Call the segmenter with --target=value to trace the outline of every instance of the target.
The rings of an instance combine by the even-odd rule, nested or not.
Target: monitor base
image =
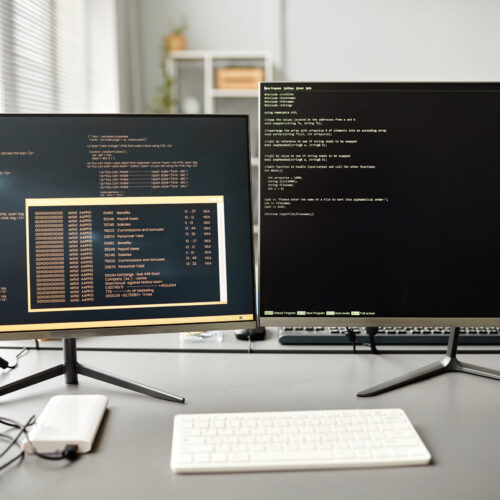
[[[22,389],[61,375],[65,375],[66,384],[78,384],[78,374],[79,374],[127,389],[161,399],[175,402],[184,403],[185,399],[179,396],[167,393],[145,385],[140,384],[81,364],[77,361],[76,341],[74,338],[63,339],[63,345],[64,363],[39,372],[19,380],[0,387],[0,396]]]
[[[447,372],[461,372],[485,377],[500,380],[500,371],[490,369],[459,361],[456,356],[458,343],[459,329],[455,327],[451,329],[446,355],[438,361],[395,378],[359,392],[356,396],[363,397],[374,396],[407,385]]]

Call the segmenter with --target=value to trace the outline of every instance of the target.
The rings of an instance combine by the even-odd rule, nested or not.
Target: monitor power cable
[[[0,368],[3,369],[11,369],[11,370],[16,368],[21,357],[28,353],[28,348],[24,348],[16,354],[14,363],[10,364],[7,360],[1,357],[0,358]]]
[[[0,471],[4,470],[10,465],[17,461],[22,461],[26,453],[23,447],[23,438],[28,444],[28,449],[29,453],[46,460],[58,460],[67,459],[73,462],[77,457],[77,445],[66,445],[63,450],[52,453],[39,453],[29,438],[28,430],[36,421],[36,416],[32,415],[25,424],[21,423],[9,418],[4,417],[0,417],[0,424],[10,428],[5,432],[0,432],[0,439],[8,442],[7,446],[0,452],[0,460],[14,447],[18,447],[19,451],[15,456],[9,459],[4,463],[0,463]]]
[[[369,338],[369,343],[371,352],[374,354],[378,354],[379,352],[376,345],[375,338],[378,332],[378,327],[366,327],[366,332]]]
[[[378,332],[378,327],[366,327],[366,332],[369,338],[369,345],[371,353],[376,354],[380,352],[377,348],[375,341],[375,337]],[[353,328],[347,327],[345,335],[349,343],[352,345],[353,351],[355,354],[357,351],[356,347],[357,345],[357,335]],[[368,344],[362,343],[363,347]]]
[[[346,332],[345,335],[347,339],[351,344],[353,349],[353,353],[356,353],[356,334],[354,330],[352,328],[348,327]]]
[[[14,363],[12,365],[5,359],[1,357],[0,358],[0,369],[8,369],[12,370],[16,368],[18,366],[19,360],[22,357],[29,352],[29,349],[26,347],[22,349],[16,354]],[[39,343],[38,339],[35,339],[35,349],[38,350],[40,349]]]

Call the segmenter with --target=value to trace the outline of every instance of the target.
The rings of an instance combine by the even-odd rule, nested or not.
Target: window
[[[103,30],[91,29],[94,24],[101,25],[109,21],[108,33],[112,33],[114,25],[114,10],[96,8],[96,2],[84,0],[2,0],[0,7],[0,110],[4,112],[19,113],[43,112],[50,113],[104,112],[117,111],[114,107],[102,109],[103,89],[110,91],[110,85],[99,88],[99,81],[112,79],[113,75],[96,74],[96,68],[108,67],[111,74],[116,66],[115,55],[109,45],[95,39],[103,34]],[[102,64],[102,55],[96,55],[95,47],[105,45],[103,52],[107,60]],[[93,16],[99,16],[98,23],[93,23]],[[107,102],[117,102],[116,95]]]

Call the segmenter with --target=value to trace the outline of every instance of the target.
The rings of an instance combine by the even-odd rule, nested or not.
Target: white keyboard
[[[309,469],[321,469],[413,465],[428,464],[431,456],[404,411],[400,409],[378,409],[362,410],[349,410],[299,411],[244,413],[176,415],[174,421],[171,468],[176,473]]]

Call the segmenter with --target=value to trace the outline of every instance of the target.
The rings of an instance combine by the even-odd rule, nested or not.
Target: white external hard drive
[[[77,445],[77,453],[86,453],[90,451],[107,406],[108,398],[102,395],[60,395],[51,398],[29,432],[29,438],[38,452],[43,453],[51,453],[62,450],[67,445]],[[26,441],[23,446],[25,451],[29,452],[29,447]]]

